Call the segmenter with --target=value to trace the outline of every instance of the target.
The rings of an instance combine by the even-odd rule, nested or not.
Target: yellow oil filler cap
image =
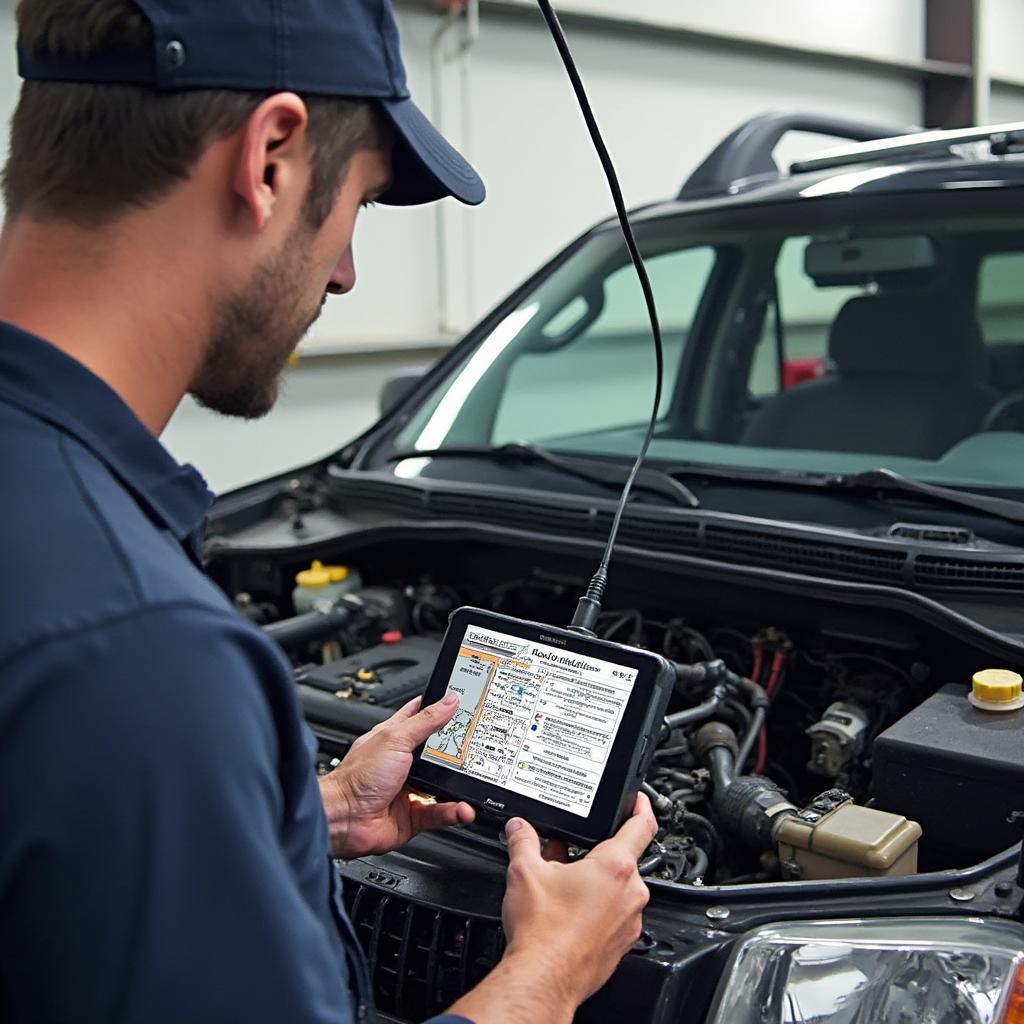
[[[1003,669],[985,669],[974,674],[972,681],[972,691],[968,696],[969,701],[976,707],[983,710],[1000,712],[1011,711],[1024,707],[1024,678],[1018,673]]]
[[[299,586],[317,588],[324,587],[332,583],[344,582],[349,577],[349,568],[342,566],[324,566],[320,561],[314,561],[309,569],[299,572],[296,576],[296,582]]]

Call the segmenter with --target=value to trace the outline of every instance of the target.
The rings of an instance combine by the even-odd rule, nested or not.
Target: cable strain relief
[[[607,585],[608,575],[607,567],[602,565],[597,570],[591,580],[586,591],[586,598],[594,602],[599,606],[602,603]]]
[[[584,595],[579,601],[571,623],[568,628],[571,631],[592,637],[596,635],[594,628],[601,610],[600,603]]]
[[[584,596],[580,598],[569,629],[588,636],[594,636],[597,619],[601,612],[603,598],[607,583],[607,566],[601,565],[591,579]]]

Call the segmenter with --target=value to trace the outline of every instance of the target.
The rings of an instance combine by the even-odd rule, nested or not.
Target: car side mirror
[[[379,412],[381,417],[385,416],[396,408],[422,379],[427,371],[423,368],[406,368],[396,373],[386,380],[381,389],[379,396]]]

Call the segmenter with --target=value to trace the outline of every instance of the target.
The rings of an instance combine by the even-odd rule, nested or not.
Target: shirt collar
[[[182,542],[200,527],[214,499],[201,475],[191,465],[180,466],[116,393],[86,367],[47,342],[12,325],[0,322],[0,400],[7,402],[75,437],[104,463],[150,515],[166,527]]]

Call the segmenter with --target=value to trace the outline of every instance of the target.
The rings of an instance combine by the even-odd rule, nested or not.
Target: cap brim
[[[476,171],[443,137],[411,99],[380,99],[381,106],[396,130],[395,144],[392,159],[393,182],[390,188],[378,198],[378,202],[390,205],[408,206],[432,202],[450,196],[468,205],[478,205],[486,196],[485,186]]]

